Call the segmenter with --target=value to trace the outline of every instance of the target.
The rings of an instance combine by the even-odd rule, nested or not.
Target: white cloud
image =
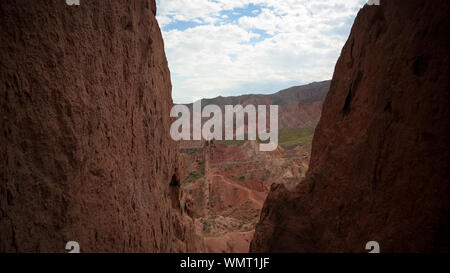
[[[365,1],[360,0],[189,0],[158,0],[158,22],[162,26],[166,50],[173,83],[173,97],[176,102],[185,102],[194,97],[212,97],[220,95],[230,95],[245,91],[250,86],[276,86],[293,82],[304,83],[331,78],[336,60],[345,41],[356,13]],[[253,4],[254,9],[248,9],[248,4]],[[191,23],[182,28],[187,21]],[[263,90],[274,92],[278,90]]]

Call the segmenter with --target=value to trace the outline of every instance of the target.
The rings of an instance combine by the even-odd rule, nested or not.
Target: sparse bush
[[[194,172],[191,172],[188,176],[186,180],[187,183],[190,183],[195,181],[205,176],[200,173],[196,171],[192,171]]]

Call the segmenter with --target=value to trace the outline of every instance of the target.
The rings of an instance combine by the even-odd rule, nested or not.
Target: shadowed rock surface
[[[179,156],[177,147],[169,135],[170,118],[169,112],[172,105],[170,76],[160,31],[155,18],[156,6],[154,0],[102,1],[81,1],[81,6],[68,6],[63,0],[43,1],[25,1],[1,0],[0,5],[0,93],[1,118],[0,151],[0,252],[63,252],[67,241],[78,241],[82,252],[154,252],[203,251],[202,240],[195,235],[192,220],[185,212],[179,197]]]
[[[310,167],[305,179],[291,193],[282,184],[274,185],[264,205],[250,249],[254,252],[367,252],[364,245],[369,241],[378,241],[382,252],[448,252],[448,145],[449,141],[448,82],[448,1],[405,1],[381,1],[381,6],[365,6],[357,16],[350,36],[339,58],[329,92],[324,103],[322,115],[314,136]]]

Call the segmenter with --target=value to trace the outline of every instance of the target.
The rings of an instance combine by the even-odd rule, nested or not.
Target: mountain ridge
[[[202,103],[209,102],[208,104],[224,105],[224,103],[213,103],[219,101],[225,101],[231,105],[241,104],[246,106],[245,102],[248,98],[255,97],[261,99],[265,98],[278,97],[287,93],[293,93],[294,95],[299,92],[303,92],[312,91],[307,88],[314,88],[315,91],[318,91],[318,94],[314,94],[317,97],[326,95],[325,91],[328,91],[324,88],[329,88],[331,80],[326,80],[322,81],[317,81],[302,85],[297,85],[286,88],[275,92],[276,93],[264,94],[252,93],[233,96],[219,96],[212,98],[201,98]],[[192,103],[185,103],[184,105],[192,106]],[[282,105],[287,103],[283,101]],[[309,96],[314,96],[312,94]]]
[[[298,86],[294,86],[277,92],[272,94],[249,94],[237,96],[223,97],[219,97],[208,99],[201,99],[202,108],[205,105],[218,105],[223,109],[225,105],[240,105],[245,106],[250,104],[255,106],[260,105],[279,105],[279,129],[288,128],[307,128],[316,126],[320,118],[322,106],[329,89],[331,81],[322,81]],[[193,104],[186,104],[192,110]]]

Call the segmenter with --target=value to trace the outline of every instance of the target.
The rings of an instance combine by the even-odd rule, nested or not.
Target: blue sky
[[[331,79],[336,61],[347,38],[356,15],[365,2],[364,0],[191,0],[157,0],[158,11],[157,18],[163,33],[165,48],[171,72],[173,89],[172,95],[176,103],[191,102],[196,99],[252,93],[272,93],[290,86]]]

